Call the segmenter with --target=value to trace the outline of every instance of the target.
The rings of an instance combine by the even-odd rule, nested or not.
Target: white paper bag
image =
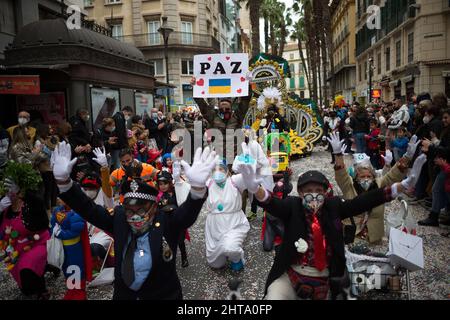
[[[114,268],[112,267],[110,268],[104,268],[89,285],[89,287],[96,287],[105,285],[109,285],[113,283],[115,278],[114,275]]]
[[[400,230],[391,227],[390,231],[389,248],[389,252],[387,253],[393,265],[398,265],[407,269],[410,271],[415,271],[423,269],[424,265],[423,250],[423,243],[420,237],[405,233]]]

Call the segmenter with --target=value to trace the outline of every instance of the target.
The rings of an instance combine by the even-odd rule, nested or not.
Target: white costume
[[[209,265],[214,268],[222,268],[226,263],[228,258],[231,262],[238,263],[241,259],[244,263],[244,253],[242,246],[245,239],[250,228],[248,221],[242,209],[242,201],[241,192],[245,189],[245,185],[241,175],[235,175],[232,177],[228,177],[223,188],[216,184],[213,180],[208,180],[207,185],[209,190],[206,202],[208,213],[206,220],[205,227],[206,257]]]

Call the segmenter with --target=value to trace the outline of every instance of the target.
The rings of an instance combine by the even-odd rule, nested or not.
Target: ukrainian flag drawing
[[[231,79],[209,79],[209,94],[230,94],[231,92]]]

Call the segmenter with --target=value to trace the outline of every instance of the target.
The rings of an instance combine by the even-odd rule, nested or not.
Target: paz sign
[[[240,53],[238,54],[218,54],[194,55],[194,75],[196,79],[196,84],[193,89],[193,98],[200,98],[235,97],[247,96],[249,83],[247,78],[248,68],[248,55]]]

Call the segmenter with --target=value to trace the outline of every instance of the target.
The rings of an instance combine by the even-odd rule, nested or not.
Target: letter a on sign
[[[236,97],[247,96],[248,92],[249,82],[247,78],[248,70],[248,55],[240,53],[238,54],[212,54],[198,55],[194,56],[194,74],[196,82],[193,88],[193,98]]]

